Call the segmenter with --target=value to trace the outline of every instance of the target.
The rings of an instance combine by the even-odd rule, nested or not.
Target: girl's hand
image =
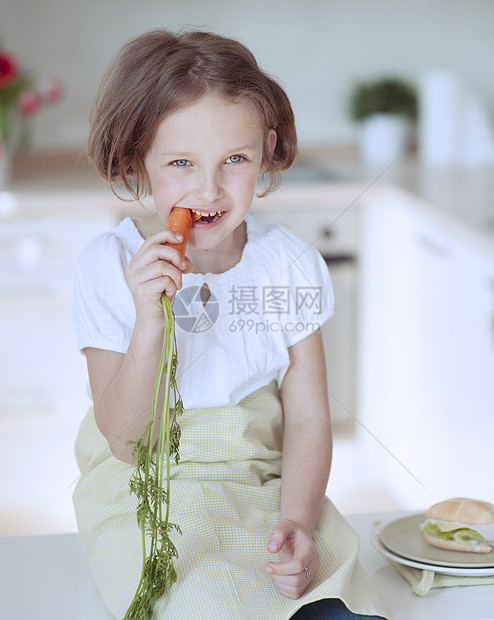
[[[282,519],[272,531],[267,546],[269,552],[278,554],[281,562],[268,562],[266,569],[280,593],[288,598],[295,599],[299,598],[304,592],[313,579],[320,565],[319,555],[311,536],[298,524],[288,519]]]
[[[163,322],[163,313],[161,305],[161,297],[164,292],[172,302],[177,292],[182,286],[182,273],[189,273],[192,269],[192,263],[187,258],[183,258],[178,250],[168,243],[178,243],[183,238],[177,233],[166,229],[148,236],[139,250],[130,261],[126,271],[126,276],[134,301],[137,316],[152,322],[157,321]]]

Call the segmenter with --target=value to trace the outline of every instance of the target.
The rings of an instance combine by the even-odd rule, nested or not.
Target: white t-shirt
[[[275,224],[260,223],[250,214],[246,217],[247,239],[240,262],[222,274],[187,274],[183,275],[183,288],[178,292],[174,304],[178,357],[177,384],[186,408],[236,404],[250,393],[276,379],[280,386],[289,365],[288,348],[317,330],[333,313],[334,297],[328,269],[320,254],[285,227]],[[73,312],[75,331],[79,349],[90,347],[126,353],[135,324],[135,306],[125,275],[126,266],[144,242],[133,220],[127,217],[114,229],[95,238],[83,252],[77,263]],[[204,306],[199,291],[205,282],[209,286],[210,298]]]

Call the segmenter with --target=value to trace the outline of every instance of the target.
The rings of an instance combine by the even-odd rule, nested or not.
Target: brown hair
[[[279,186],[280,172],[289,168],[296,157],[297,141],[293,112],[287,95],[278,83],[261,70],[251,52],[238,41],[207,32],[187,31],[177,34],[159,29],[141,35],[123,46],[103,78],[90,116],[90,132],[88,144],[88,157],[99,173],[112,184],[121,182],[131,194],[137,197],[151,190],[144,164],[145,157],[152,143],[159,125],[166,115],[194,102],[205,94],[213,92],[235,101],[252,101],[259,110],[266,137],[270,129],[276,130],[277,140],[273,155],[264,148],[264,159],[271,183],[262,196]]]

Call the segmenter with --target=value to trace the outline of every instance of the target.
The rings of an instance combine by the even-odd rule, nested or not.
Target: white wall
[[[125,40],[149,28],[188,26],[211,30],[240,39],[254,51],[263,67],[278,77],[289,93],[297,116],[300,136],[303,143],[354,141],[356,129],[346,116],[346,96],[353,81],[366,75],[399,74],[415,82],[426,67],[452,69],[471,86],[493,117],[494,107],[494,82],[491,75],[494,62],[494,2],[487,0],[252,0],[241,2],[226,0],[84,0],[0,0],[0,37],[4,47],[16,54],[36,75],[53,75],[62,79],[66,89],[65,101],[50,109],[44,109],[35,121],[33,147],[47,149],[65,148],[76,149],[86,138],[88,109],[99,77],[111,56]]]

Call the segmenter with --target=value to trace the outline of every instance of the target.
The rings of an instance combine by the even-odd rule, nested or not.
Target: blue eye
[[[188,160],[184,159],[179,159],[181,160],[176,160],[172,162],[172,165],[180,167],[186,166],[189,164]]]
[[[239,163],[244,160],[244,157],[240,155],[233,155],[227,159],[227,162],[235,164],[235,163]]]

